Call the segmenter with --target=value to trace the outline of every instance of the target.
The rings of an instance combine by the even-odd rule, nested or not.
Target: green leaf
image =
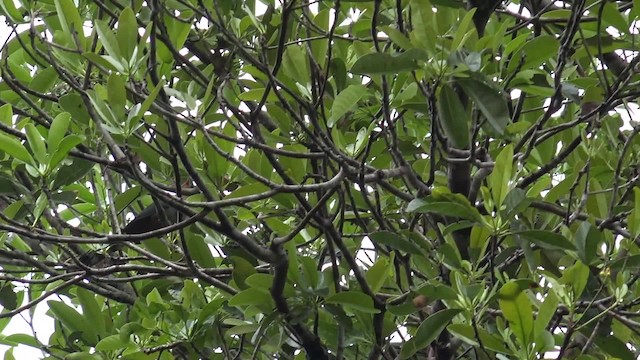
[[[18,333],[16,334],[12,334],[5,337],[4,340],[20,344],[26,345],[31,347],[40,349],[42,345],[41,344],[34,336],[28,334]]]
[[[520,342],[521,346],[528,346],[532,340],[533,330],[533,313],[530,300],[518,284],[514,281],[510,281],[502,286],[498,294],[498,298],[499,306],[502,311],[505,318],[509,323],[510,327]]]
[[[503,148],[499,155],[496,157],[494,168],[488,180],[490,189],[495,206],[499,209],[503,203],[509,191],[512,170],[513,158],[513,145],[509,144]]]
[[[47,142],[47,146],[50,151],[57,148],[60,142],[66,134],[71,118],[70,113],[66,112],[62,112],[55,117],[52,122],[49,130]]]
[[[48,301],[47,303],[52,313],[66,328],[72,332],[78,332],[81,334],[81,338],[85,341],[86,345],[95,346],[98,340],[98,336],[95,328],[93,324],[81,314],[71,307],[59,301]]]
[[[32,123],[26,123],[25,130],[29,146],[33,153],[36,160],[41,164],[46,164],[47,160],[47,151],[46,146],[42,137],[40,133]]]
[[[117,39],[112,30],[106,21],[102,20],[95,20],[94,23],[94,27],[97,32],[99,38],[104,48],[110,56],[118,62],[121,62],[122,56]]]
[[[462,87],[465,92],[474,102],[474,103],[487,120],[492,129],[499,135],[503,135],[506,127],[510,121],[509,112],[505,98],[497,91],[492,87],[478,80],[470,78],[460,79],[455,80]]]
[[[559,40],[553,35],[542,35],[528,40],[529,34],[523,34],[526,35],[522,41],[523,44],[517,52],[515,52],[508,66],[508,72],[512,72],[519,68],[526,70],[527,69],[535,69],[549,59],[555,59],[559,49]],[[524,64],[520,63],[519,59],[524,56]]]
[[[634,195],[634,208],[630,215],[628,219],[628,226],[634,238],[640,236],[640,188],[636,186],[633,187]]]
[[[436,285],[427,284],[427,285],[422,286],[414,291],[415,293],[420,294],[426,297],[431,300],[454,300],[458,299],[458,295],[451,287],[442,284]]]
[[[587,221],[583,221],[579,226],[575,235],[577,252],[580,259],[584,264],[590,264],[595,257],[598,246],[602,239],[602,233],[595,227]]]
[[[611,356],[611,359],[630,360],[637,360],[637,357],[628,349],[626,344],[616,337],[614,336],[595,336],[594,343],[602,350],[607,354]]]
[[[85,176],[89,172],[91,171],[96,164],[93,162],[83,159],[75,158],[70,165],[63,166],[59,168],[56,172],[54,180],[51,186],[51,190],[55,190],[63,186],[71,184]]]
[[[375,293],[379,291],[389,277],[389,272],[390,268],[388,258],[380,257],[367,271],[366,278],[373,292]]]
[[[119,49],[126,61],[130,61],[138,42],[138,27],[134,11],[129,7],[127,7],[122,10],[118,19],[118,27],[116,36]]]
[[[77,292],[78,299],[82,308],[83,316],[87,319],[91,319],[92,326],[95,330],[98,335],[102,336],[106,331],[104,318],[100,309],[100,306],[96,300],[96,295],[91,292],[90,291],[80,287],[78,287],[76,292]]]
[[[59,102],[60,106],[66,111],[70,113],[72,117],[77,123],[82,124],[87,124],[91,118],[82,99],[78,94],[74,93],[70,93],[60,97]]]
[[[256,332],[260,327],[260,324],[240,324],[242,325],[238,325],[234,326],[225,332],[226,336],[235,335],[252,334]]]
[[[416,255],[423,254],[423,251],[412,242],[406,238],[396,233],[388,231],[380,231],[373,233],[369,234],[369,238],[373,243],[385,245],[397,250]]]
[[[614,27],[622,34],[627,34],[629,31],[629,25],[627,20],[623,14],[618,8],[618,6],[614,3],[605,2],[602,14],[602,20],[610,25]]]
[[[127,92],[125,87],[125,83],[123,77],[113,72],[109,77],[107,81],[107,96],[109,103],[114,109],[117,114],[124,112],[124,108],[126,104],[126,100]]]
[[[19,9],[17,9],[13,0],[1,0],[0,5],[4,13],[12,22],[17,23],[21,23],[25,22],[24,16],[22,14]]]
[[[54,87],[56,82],[59,78],[58,74],[53,66],[51,66],[38,71],[34,76],[29,86],[33,90],[37,92],[44,93],[48,92]]]
[[[470,137],[468,123],[468,114],[458,96],[448,84],[443,84],[440,90],[439,97],[437,104],[439,116],[439,122],[449,142],[457,149],[468,149],[470,145]]]
[[[83,49],[84,37],[84,30],[83,28],[84,24],[79,14],[78,9],[73,0],[54,0],[57,15],[60,21],[63,31],[68,34],[74,34],[74,38],[78,39],[81,51]]]
[[[231,256],[230,259],[233,263],[234,267],[232,275],[233,279],[237,285],[241,289],[245,289],[249,287],[246,285],[245,280],[250,276],[256,273],[254,266],[250,262],[243,258],[238,256]]]
[[[352,67],[350,71],[355,74],[370,75],[395,74],[403,72],[412,71],[420,69],[419,61],[425,61],[429,58],[424,50],[416,48],[412,48],[402,53],[395,55],[384,53],[371,53],[360,57]]]
[[[389,26],[383,26],[379,28],[386,33],[394,44],[405,50],[408,50],[414,48],[414,46],[411,42],[409,38],[404,34],[398,30]]]
[[[573,291],[573,296],[576,300],[581,296],[588,282],[590,274],[590,271],[588,266],[579,261],[576,261],[575,264],[569,267],[563,271],[563,274],[560,282],[570,287]]]
[[[0,289],[0,304],[4,309],[13,310],[17,308],[18,306],[17,302],[18,298],[13,286],[9,283],[5,283]]]
[[[477,8],[474,7],[467,11],[463,18],[460,22],[453,38],[452,43],[451,50],[460,50],[464,45],[466,40],[469,36],[468,32],[471,28],[471,32],[475,32],[475,27],[472,26],[473,17],[476,12]]]
[[[217,266],[216,262],[212,254],[210,249],[202,236],[194,234],[190,234],[189,236],[186,236],[186,242],[190,252],[193,260],[201,267],[206,268],[212,268]]]
[[[549,289],[545,297],[544,301],[540,307],[534,325],[535,333],[539,333],[547,328],[546,327],[555,315],[559,304],[559,300],[558,297],[553,289]]]
[[[470,204],[468,200],[463,195],[450,193],[438,192],[438,189],[435,189],[431,196],[421,199],[413,199],[407,206],[406,211],[423,213],[428,212],[439,214],[443,216],[450,216],[470,220],[484,225],[484,219],[477,209]]]
[[[361,292],[357,291],[346,291],[337,293],[325,299],[325,303],[330,304],[335,304],[344,306],[346,308],[355,310],[366,313],[373,314],[379,313],[380,311],[374,307],[373,299],[367,295]]]
[[[418,47],[425,49],[431,53],[435,52],[436,44],[438,40],[438,33],[435,27],[436,14],[434,13],[432,3],[426,0],[411,0],[411,10],[413,30],[411,34],[412,42],[418,45]]]
[[[12,126],[13,118],[12,120],[13,114],[13,112],[11,104],[5,104],[1,106],[0,107],[0,121],[1,123],[10,127]]]
[[[554,232],[543,230],[525,230],[516,232],[517,235],[522,236],[533,243],[543,248],[552,250],[556,249],[567,250],[576,250],[575,245],[562,235]]]
[[[330,118],[327,122],[327,126],[332,128],[339,119],[357,106],[359,101],[367,94],[367,88],[362,85],[350,85],[337,95],[332,105]]]
[[[273,300],[269,294],[269,293],[261,289],[255,288],[249,288],[238,293],[231,298],[228,303],[231,306],[240,306],[261,305],[265,305],[273,308]]]
[[[51,157],[49,164],[49,170],[53,170],[65,159],[72,149],[83,142],[84,138],[80,136],[76,135],[68,135],[61,141]]]
[[[625,269],[630,270],[640,269],[640,255],[633,255],[629,256],[625,256],[621,258],[616,260],[610,264],[610,270],[621,270]]]
[[[21,142],[18,141],[13,138],[3,134],[0,134],[0,150],[21,161],[28,164],[36,165],[34,160],[26,149]]]
[[[121,350],[125,348],[129,341],[124,341],[119,334],[114,334],[116,335],[111,335],[106,337],[99,341],[96,346],[96,350],[101,351],[112,351]]]
[[[261,101],[264,96],[265,92],[268,89],[262,88],[258,88],[242,92],[242,93],[238,94],[238,99],[245,101]],[[272,102],[278,102],[279,100],[277,95],[274,91],[270,90],[267,96],[267,101]]]
[[[407,359],[413,356],[420,350],[425,348],[436,339],[454,317],[462,311],[459,309],[444,309],[433,314],[424,320],[418,328],[414,337],[404,343],[400,353],[400,359]]]
[[[447,329],[450,333],[472,346],[480,346],[480,341],[483,346],[492,351],[505,354],[510,354],[511,352],[501,340],[484,329],[479,327],[474,328],[473,326],[465,324],[452,324],[447,327]]]

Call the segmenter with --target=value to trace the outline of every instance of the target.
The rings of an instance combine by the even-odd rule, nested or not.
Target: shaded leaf
[[[397,55],[392,55],[385,53],[372,53],[360,57],[352,67],[350,71],[353,73],[367,75],[390,74],[394,74],[421,69],[417,61],[426,61],[427,55],[422,49],[413,48]]]
[[[550,249],[572,250],[576,250],[575,245],[562,235],[554,232],[543,230],[527,230],[515,232],[518,235],[524,237],[533,243],[543,248]]]
[[[510,121],[510,117],[505,98],[500,93],[490,86],[478,80],[470,78],[460,79],[455,80],[462,87],[465,92],[474,102],[474,103],[487,120],[492,129],[498,134],[502,135],[506,127]]]
[[[504,317],[508,321],[511,328],[520,342],[521,346],[527,346],[532,339],[534,323],[533,322],[533,312],[531,306],[530,300],[521,288],[516,282],[510,281],[502,286],[498,294],[498,301]]]
[[[367,88],[362,85],[350,85],[338,94],[335,99],[332,106],[330,119],[326,122],[328,127],[333,127],[337,121],[341,119],[345,114],[355,108],[360,100],[367,94]]]
[[[444,309],[433,314],[423,321],[418,328],[414,337],[404,343],[401,350],[400,355],[400,359],[407,359],[411,357],[420,350],[423,349],[436,339],[454,317],[462,311],[458,309]]]
[[[343,292],[337,293],[325,299],[325,303],[330,304],[335,304],[344,306],[344,307],[362,312],[373,314],[381,312],[374,307],[373,299],[367,295],[361,292],[357,291],[345,291]]]
[[[386,245],[390,247],[410,254],[421,254],[424,252],[413,243],[406,238],[398,234],[392,232],[386,231],[382,231],[369,234],[371,241],[378,244]]]
[[[440,90],[438,102],[438,108],[440,123],[449,142],[457,149],[468,149],[470,144],[470,136],[468,126],[468,115],[458,96],[448,84],[443,84]]]

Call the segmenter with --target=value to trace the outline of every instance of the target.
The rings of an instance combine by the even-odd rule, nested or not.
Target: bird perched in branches
[[[170,225],[176,223],[178,213],[176,209],[165,203],[159,203],[162,207],[162,211],[158,211],[158,203],[154,202],[142,211],[122,229],[122,234],[140,234],[156,230]]]

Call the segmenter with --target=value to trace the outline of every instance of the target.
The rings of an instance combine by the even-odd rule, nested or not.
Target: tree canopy
[[[16,316],[46,305],[56,329],[46,342],[32,334],[0,335],[0,344],[35,346],[48,359],[534,359],[542,358],[635,359],[640,351],[640,285],[640,219],[638,89],[637,22],[640,12],[639,1],[453,0],[297,1],[293,0],[1,0],[0,11],[12,32],[0,55],[0,331]],[[138,223],[122,230],[138,214]],[[20,358],[9,350],[4,359]]]

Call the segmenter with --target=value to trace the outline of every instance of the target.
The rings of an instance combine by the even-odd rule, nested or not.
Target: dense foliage
[[[640,284],[640,186],[640,128],[634,120],[639,85],[636,22],[640,14],[640,1],[548,0],[481,1],[443,0],[311,1],[281,0],[1,0],[0,9],[12,31],[0,60],[0,330],[15,316],[31,312],[40,303],[56,321],[55,332],[43,343],[32,334],[1,335],[0,344],[38,347],[48,359],[418,359],[534,359],[538,358],[635,359],[640,350]],[[157,206],[158,225],[145,232],[120,230],[147,206]]]

